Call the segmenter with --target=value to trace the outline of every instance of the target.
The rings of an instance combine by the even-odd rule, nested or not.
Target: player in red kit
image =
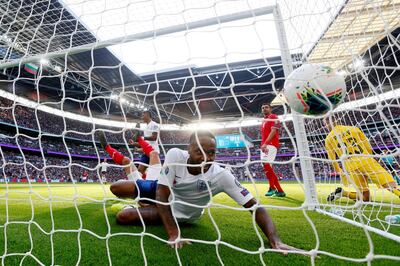
[[[264,118],[261,127],[261,131],[262,135],[260,157],[263,162],[264,170],[270,186],[268,191],[265,196],[285,197],[286,195],[280,185],[278,178],[273,169],[270,163],[274,161],[276,157],[279,146],[279,133],[280,123],[277,115],[272,113],[272,109],[271,104],[267,103],[262,105],[262,111]]]

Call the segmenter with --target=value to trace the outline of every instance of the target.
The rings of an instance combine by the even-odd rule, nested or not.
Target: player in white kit
[[[160,153],[160,152],[157,139],[158,137],[159,125],[155,122],[152,119],[151,112],[149,111],[144,111],[142,115],[143,122],[145,123],[145,127],[143,131],[143,139],[149,143],[158,154]],[[143,176],[150,162],[150,158],[144,153],[143,153],[140,160],[143,164],[139,164],[138,169]]]
[[[171,246],[180,248],[187,242],[179,241],[178,225],[175,221],[174,217],[180,222],[192,222],[200,218],[204,211],[204,207],[209,203],[211,197],[221,192],[225,192],[240,205],[246,208],[251,208],[258,203],[250,192],[240,184],[238,180],[227,170],[214,163],[216,148],[215,136],[209,131],[201,131],[197,134],[201,149],[197,143],[195,132],[191,136],[188,151],[175,148],[168,151],[164,163],[163,169],[158,180],[153,181],[147,180],[126,181],[113,183],[110,188],[113,194],[119,197],[130,197],[137,198],[140,191],[140,198],[147,198],[155,200],[153,205],[143,208],[127,207],[117,213],[117,222],[124,225],[133,224],[141,225],[141,217],[146,224],[163,224],[167,232]],[[269,240],[272,248],[284,250],[296,250],[294,248],[282,243],[278,235],[272,220],[264,208],[258,206],[255,217],[257,223]],[[202,149],[206,155],[204,159]],[[165,204],[173,200],[172,204]],[[205,163],[202,168],[201,163]],[[175,202],[180,200],[182,203]],[[191,206],[186,204],[196,205]]]
[[[101,175],[100,173],[101,182],[105,184],[106,183],[107,183],[106,179],[107,165],[107,158],[104,158],[103,162],[101,164]]]

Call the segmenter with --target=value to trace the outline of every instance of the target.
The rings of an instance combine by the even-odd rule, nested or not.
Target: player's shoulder
[[[358,132],[362,132],[362,131],[359,127],[355,126],[349,126],[349,128],[350,128],[354,131]]]
[[[150,127],[157,127],[160,125],[158,123],[152,120],[149,124]]]
[[[188,156],[188,152],[180,149],[178,148],[172,148],[167,152],[166,157],[166,159],[167,157],[169,162],[177,162],[182,161],[186,162]]]
[[[278,119],[278,116],[275,114],[273,113],[269,115],[268,118],[271,119]]]
[[[334,127],[331,132],[332,132],[332,134],[342,133],[346,131],[347,131],[352,128],[351,126],[341,125],[338,125],[334,126]]]
[[[327,135],[325,139],[327,141],[331,139],[335,136],[336,132],[335,134],[335,129],[332,129]]]
[[[216,163],[214,163],[212,168],[213,174],[213,175],[221,181],[230,180],[235,179],[235,178],[230,170],[222,167]]]

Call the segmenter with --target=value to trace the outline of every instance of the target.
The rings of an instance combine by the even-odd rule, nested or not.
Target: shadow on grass
[[[287,197],[271,197],[271,199],[283,202],[285,202],[299,204],[299,205],[303,204],[303,201],[302,200],[298,200],[298,199],[286,196]]]

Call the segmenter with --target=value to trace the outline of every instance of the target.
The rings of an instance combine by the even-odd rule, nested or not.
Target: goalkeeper
[[[216,143],[214,135],[207,131],[197,132],[197,135],[202,148],[197,145],[195,133],[191,134],[188,152],[174,147],[166,155],[163,169],[158,180],[143,180],[137,177],[133,180],[119,181],[111,185],[110,189],[116,197],[135,198],[139,196],[152,200],[153,204],[140,208],[126,206],[117,213],[116,219],[119,224],[128,225],[142,225],[141,217],[146,224],[163,224],[167,233],[171,247],[181,248],[185,244],[191,244],[186,241],[178,241],[179,235],[178,222],[193,222],[201,217],[206,206],[210,201],[211,197],[221,192],[225,192],[239,204],[253,212],[255,210],[255,220],[270,242],[272,248],[282,250],[298,250],[283,243],[280,239],[271,218],[263,207],[254,208],[257,202],[250,192],[239,183],[229,171],[214,163],[216,148]],[[152,147],[139,139],[138,143],[146,146],[148,152],[154,155]],[[126,174],[131,176],[133,171],[138,171],[128,166]],[[123,156],[114,149],[112,158]],[[102,143],[103,147],[109,147],[103,138]],[[125,156],[124,163],[131,164]],[[153,162],[150,155],[150,166]],[[174,198],[174,203],[168,203]],[[205,161],[204,167],[200,165]],[[203,151],[206,156],[204,160]]]
[[[325,146],[329,159],[333,161],[333,166],[336,172],[340,174],[342,183],[346,186],[354,184],[358,192],[361,193],[363,201],[370,201],[370,191],[368,185],[368,177],[379,187],[385,188],[400,197],[400,189],[392,177],[374,158],[370,157],[373,153],[372,147],[364,133],[358,128],[353,126],[333,125],[326,120],[326,125],[330,131],[325,140]],[[359,199],[357,192],[348,191],[338,187],[335,191],[328,196],[327,201],[330,202],[342,197],[346,197],[355,200]],[[337,160],[341,158],[342,167],[348,171],[348,176],[344,173]]]

